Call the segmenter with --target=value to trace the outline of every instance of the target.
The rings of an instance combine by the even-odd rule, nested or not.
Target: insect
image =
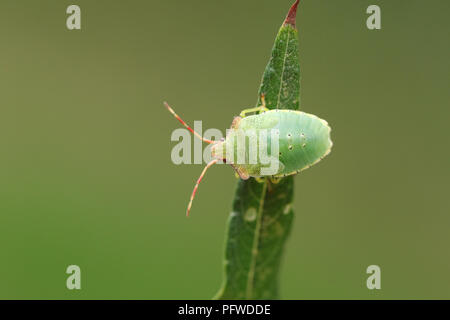
[[[295,174],[310,167],[318,162],[330,153],[332,145],[330,134],[331,129],[326,121],[314,115],[299,111],[284,109],[276,109],[270,110],[266,107],[264,94],[261,98],[262,105],[254,108],[244,109],[239,116],[234,118],[226,138],[218,141],[212,141],[204,138],[183,121],[165,101],[164,103],[169,112],[194,135],[205,143],[212,144],[211,153],[213,160],[208,163],[203,170],[195,185],[185,214],[188,216],[199,185],[207,170],[217,162],[222,161],[232,166],[241,179],[245,180],[254,177],[258,179],[269,177],[275,183],[283,177]],[[241,163],[236,162],[235,154],[241,151],[248,156],[252,142],[240,144],[237,142],[240,134],[251,130],[258,132],[264,130],[270,130],[275,133],[278,143],[277,170],[268,175],[263,173],[265,164],[261,163],[260,158],[254,163],[245,162]],[[274,142],[273,137],[267,140],[267,149],[272,149]],[[231,159],[228,152],[231,148],[233,156]],[[261,141],[255,140],[253,143],[260,144]]]

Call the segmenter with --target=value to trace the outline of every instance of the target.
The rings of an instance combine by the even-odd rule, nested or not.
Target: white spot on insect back
[[[283,212],[284,214],[288,214],[291,210],[292,204],[288,203],[290,204],[288,204],[284,207]]]
[[[255,208],[253,207],[249,207],[251,208],[248,208],[244,215],[244,219],[249,222],[251,222],[255,220],[256,218],[257,212]]]

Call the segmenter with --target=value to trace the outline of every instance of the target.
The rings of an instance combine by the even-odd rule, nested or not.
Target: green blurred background
[[[190,219],[184,217],[187,201],[203,165],[174,165],[169,155],[174,144],[169,137],[179,125],[161,104],[166,99],[186,121],[203,120],[203,127],[226,129],[242,108],[254,105],[261,75],[267,62],[274,38],[293,0],[90,1],[4,0],[0,1],[0,257],[0,298],[79,299],[210,299],[221,285],[225,226],[237,182],[231,167],[218,166],[209,172],[200,188]],[[449,1],[304,0],[300,5],[298,19],[302,73],[302,109],[326,119],[332,125],[333,151],[323,162],[295,177],[295,223],[285,251],[280,279],[281,298],[290,299],[450,298],[449,170],[448,127],[449,114]],[[72,3],[82,7],[82,31],[66,30],[66,7]],[[366,29],[366,9],[371,3],[381,6],[382,30],[373,31]],[[66,267],[72,263],[81,266],[82,290],[66,290]],[[381,290],[366,289],[366,267],[372,264],[381,266]]]

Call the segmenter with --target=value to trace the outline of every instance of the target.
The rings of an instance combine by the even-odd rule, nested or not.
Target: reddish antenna
[[[198,138],[204,142],[210,144],[214,143],[214,141],[203,138],[200,134],[193,130],[185,121],[180,118],[168,104],[167,102],[164,102],[165,107],[166,107],[171,114],[184,126],[192,133]]]
[[[213,165],[218,162],[218,159],[214,159],[206,165],[197,181],[192,193],[190,200],[190,201],[187,208],[186,215],[188,218],[192,204],[193,200],[195,197],[196,192],[201,181],[207,170]]]

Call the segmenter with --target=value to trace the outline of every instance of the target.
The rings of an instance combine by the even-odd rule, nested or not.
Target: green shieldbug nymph
[[[326,121],[314,115],[295,110],[277,109],[270,110],[266,108],[264,96],[261,96],[262,106],[243,110],[239,117],[235,117],[226,138],[219,141],[213,141],[205,139],[184,122],[172,109],[166,102],[164,106],[191,132],[198,138],[207,143],[212,144],[211,153],[213,160],[208,163],[199,177],[192,193],[186,214],[189,214],[197,188],[208,168],[220,161],[230,164],[242,180],[250,177],[278,179],[286,176],[295,174],[314,165],[322,159],[331,151],[332,143],[330,136],[331,129]],[[262,169],[267,164],[260,161],[260,157],[256,157],[256,162],[251,163],[244,161],[243,163],[237,162],[234,156],[229,157],[229,151],[233,150],[232,155],[242,152],[247,156],[253,150],[257,149],[252,143],[260,144],[262,140],[251,140],[247,143],[238,143],[238,136],[243,132],[252,131],[257,133],[264,130],[274,132],[276,136],[278,153],[277,158],[278,163],[276,171],[266,175]],[[267,150],[274,149],[274,136],[267,138]],[[248,112],[256,114],[247,116]]]

